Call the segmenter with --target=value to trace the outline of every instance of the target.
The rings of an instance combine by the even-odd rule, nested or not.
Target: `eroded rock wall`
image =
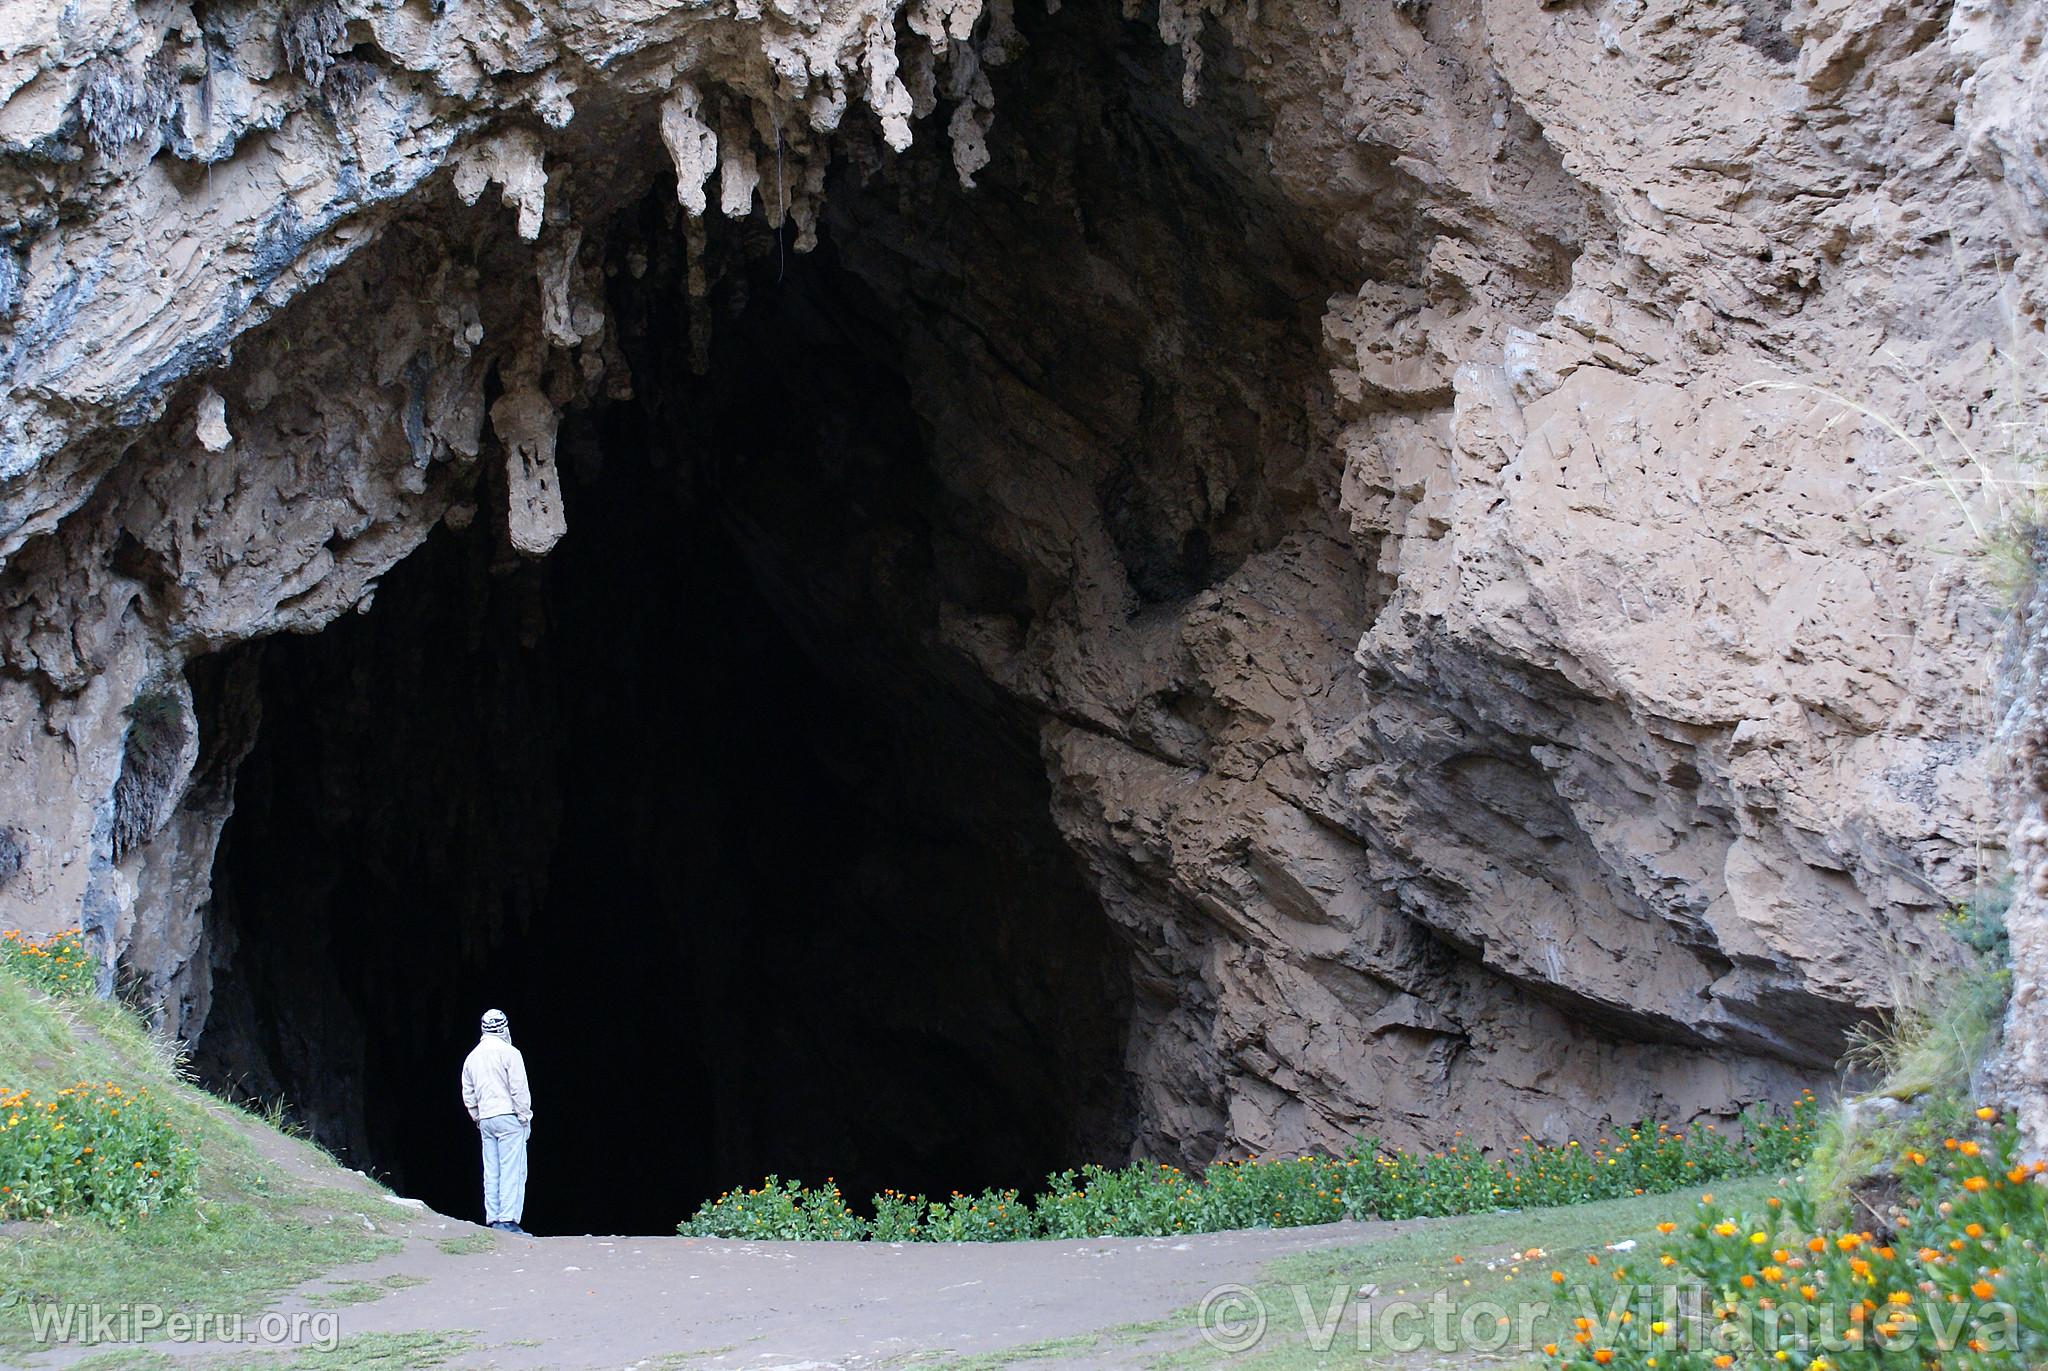
[[[1164,1157],[1331,1144],[1362,1128],[1403,1142],[1577,1132],[1617,1118],[1726,1112],[1824,1074],[1848,1025],[1886,1004],[1892,958],[1946,955],[1935,915],[1998,861],[1985,758],[1997,603],[1963,556],[1984,513],[1951,449],[1903,439],[1991,423],[1995,344],[2041,322],[2039,129],[2019,9],[1925,4],[1279,3],[1017,16],[999,4],[637,5],[99,3],[54,14],[13,5],[0,90],[0,326],[8,397],[0,421],[0,725],[7,743],[0,918],[39,926],[86,920],[188,1033],[205,1024],[207,871],[250,719],[194,719],[187,671],[229,643],[350,613],[438,521],[492,520],[518,555],[544,555],[565,528],[552,468],[562,408],[645,400],[605,296],[665,254],[699,302],[718,274],[718,214],[791,222],[778,252],[828,237],[893,316],[965,562],[1001,564],[1003,594],[938,593],[930,631],[1038,718],[1056,818],[1130,949],[1132,1145]],[[620,236],[625,208],[674,183],[665,243]],[[138,701],[180,722],[133,746]],[[693,348],[710,348],[711,310],[689,309]]]

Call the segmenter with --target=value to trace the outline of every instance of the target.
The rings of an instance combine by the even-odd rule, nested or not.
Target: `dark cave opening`
[[[1337,272],[1326,244],[1259,175],[1258,124],[1219,47],[1203,104],[1181,101],[1179,54],[1111,13],[1059,26],[1033,17],[1030,80],[1006,78],[991,164],[963,194],[943,144],[929,138],[880,170],[856,155],[834,168],[818,250],[800,255],[755,219],[716,225],[695,263],[685,257],[671,186],[661,184],[594,235],[633,395],[566,412],[559,440],[568,534],[543,560],[507,550],[502,479],[486,461],[473,502],[382,579],[371,607],[317,633],[231,648],[192,671],[201,719],[258,718],[213,871],[212,995],[194,1060],[218,1089],[286,1103],[318,1140],[445,1213],[478,1213],[477,1140],[457,1101],[457,1071],[486,1006],[506,1010],[537,1093],[527,1225],[537,1231],[664,1232],[705,1198],[768,1173],[838,1181],[847,1193],[1037,1185],[1051,1169],[1128,1157],[1134,1141],[1130,1044],[1152,1002],[1176,995],[1127,943],[1057,824],[1039,734],[1048,710],[998,686],[950,629],[1017,651],[1046,617],[1076,612],[1070,577],[1089,575],[1112,620],[1136,622],[1199,593],[1317,514],[1334,480],[1312,468],[1323,378],[1317,321]],[[1156,746],[1200,764],[1199,729],[1169,710],[1136,725]],[[476,266],[486,276],[532,279],[524,247],[498,242]],[[1104,531],[1100,552],[1061,544],[1091,520]]]
[[[563,433],[570,534],[544,561],[514,559],[483,516],[461,532],[444,527],[385,580],[371,609],[317,635],[258,644],[261,722],[216,865],[215,928],[226,952],[199,1067],[225,1089],[287,1100],[318,1139],[440,1210],[471,1215],[478,1206],[474,1133],[457,1104],[456,1073],[484,1007],[505,1009],[537,1093],[528,1225],[538,1231],[662,1231],[718,1190],[774,1172],[870,1190],[1032,1185],[1050,1169],[1119,1153],[1119,1066],[1128,989],[1121,950],[1051,821],[1033,721],[915,636],[931,575],[924,437],[829,252],[756,272],[754,306],[721,335],[710,374],[687,381],[689,426],[678,434],[631,405],[588,416]],[[906,588],[887,606],[865,597],[874,576]]]

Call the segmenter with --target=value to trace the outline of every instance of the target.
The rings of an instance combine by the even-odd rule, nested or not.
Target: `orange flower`
[[[1990,1301],[1996,1293],[1996,1288],[1990,1281],[1980,1280],[1970,1286],[1971,1293],[1980,1301]]]

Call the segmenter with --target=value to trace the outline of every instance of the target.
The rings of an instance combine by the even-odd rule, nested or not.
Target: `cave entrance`
[[[477,1212],[475,1136],[455,1103],[456,1070],[487,1005],[506,1010],[538,1092],[529,1223],[538,1231],[664,1231],[706,1197],[771,1172],[872,1190],[1034,1186],[1048,1170],[1132,1153],[1192,1157],[1215,1139],[1176,1113],[1202,1086],[1137,1078],[1188,989],[1128,941],[1103,901],[1129,899],[1120,859],[1063,836],[1039,739],[1049,717],[1083,728],[1118,710],[1136,743],[1177,768],[1204,767],[1213,713],[1176,625],[1195,598],[1306,528],[1342,528],[1320,324],[1343,254],[1265,178],[1264,118],[1220,39],[1208,44],[1202,101],[1185,103],[1181,55],[1115,11],[1028,17],[1029,69],[1005,68],[988,166],[964,194],[943,140],[924,138],[903,156],[835,161],[815,253],[796,254],[756,216],[687,233],[660,175],[582,240],[602,257],[606,317],[633,391],[566,415],[559,442],[568,534],[540,561],[507,551],[502,480],[487,461],[473,501],[382,580],[372,606],[314,635],[235,648],[194,668],[200,715],[254,733],[215,863],[209,1004],[195,1060],[217,1086],[288,1103],[321,1141],[444,1211]],[[482,236],[472,267],[532,291],[530,246]],[[1125,666],[1071,660],[1087,635],[1121,642]],[[1069,823],[1089,801],[1061,792]]]
[[[708,1195],[769,1173],[839,1181],[848,1192],[1035,1184],[1049,1169],[1116,1155],[1128,976],[1109,924],[1051,820],[1034,721],[921,636],[931,604],[1003,588],[932,584],[933,484],[921,431],[872,306],[826,249],[802,259],[756,254],[747,309],[720,326],[707,375],[677,363],[688,338],[653,325],[636,337],[648,376],[672,378],[663,403],[619,405],[570,421],[561,438],[569,534],[545,560],[514,558],[485,513],[460,530],[444,526],[383,581],[372,608],[320,633],[252,646],[260,723],[216,864],[214,923],[222,969],[197,1062],[229,1091],[285,1099],[320,1141],[445,1213],[472,1215],[479,1206],[475,1134],[457,1105],[456,1071],[487,1005],[505,1009],[537,1091],[528,1226],[537,1231],[665,1231]]]

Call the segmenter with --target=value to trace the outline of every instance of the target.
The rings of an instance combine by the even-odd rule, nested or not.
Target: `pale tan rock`
[[[510,389],[491,406],[491,422],[505,453],[508,538],[513,550],[530,557],[544,556],[566,532],[566,515],[555,458],[559,412],[532,382],[523,382]]]
[[[0,240],[0,557],[0,819],[23,858],[0,886],[0,922],[91,921],[196,1028],[206,1010],[203,904],[231,775],[115,858],[102,819],[122,773],[123,711],[152,683],[238,640],[319,626],[359,605],[434,526],[498,508],[478,469],[502,470],[508,544],[541,557],[566,529],[554,448],[561,412],[632,388],[595,266],[615,215],[673,177],[691,297],[711,299],[710,177],[725,216],[760,214],[804,250],[829,213],[835,245],[892,308],[927,309],[904,362],[940,444],[962,535],[1018,574],[1034,613],[944,603],[932,631],[1041,724],[1054,816],[1136,960],[1143,991],[1127,1049],[1136,1148],[1172,1158],[1340,1143],[1358,1130],[1435,1145],[1455,1130],[1557,1138],[1640,1116],[1716,1115],[1826,1077],[1846,1027],[1889,1004],[1889,958],[1947,955],[1938,912],[1998,871],[2002,824],[1989,781],[1997,595],[1956,557],[1973,520],[1892,436],[1810,388],[1825,387],[1920,433],[1983,413],[1987,348],[2043,311],[2039,13],[1994,3],[1933,10],[1833,0],[1769,17],[1669,1],[1170,4],[1159,15],[1216,180],[1243,179],[1285,240],[1187,220],[1130,250],[933,234],[941,189],[889,179],[944,99],[951,180],[1003,184],[1004,83],[1033,78],[1009,5],[861,0],[717,11],[636,0],[336,4],[347,41],[286,44],[266,7],[211,36],[120,0],[97,0],[60,27],[35,4],[0,7],[0,195],[20,232]],[[2015,907],[2017,1061],[2040,1114],[2039,908]],[[1174,434],[1172,454],[1129,480],[1127,520],[1104,495],[1150,426]],[[2014,804],[2024,891],[2039,860],[2040,789],[2023,768]],[[1133,538],[1174,549],[1214,533],[1213,570],[1176,581]],[[1045,177],[1077,238],[1109,195]],[[1186,257],[1217,287],[1208,316],[1178,312]]]

